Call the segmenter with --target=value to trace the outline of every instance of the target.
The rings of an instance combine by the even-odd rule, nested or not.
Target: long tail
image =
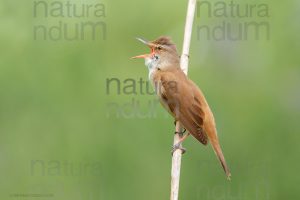
[[[219,142],[217,138],[214,138],[210,140],[210,141],[215,153],[217,156],[223,168],[228,180],[230,180],[231,174],[229,169],[227,165],[221,148]]]

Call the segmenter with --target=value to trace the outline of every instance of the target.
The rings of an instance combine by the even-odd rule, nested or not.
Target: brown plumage
[[[152,53],[134,57],[135,58],[145,58],[149,71],[149,77],[155,87],[155,89],[161,103],[168,112],[178,121],[200,142],[205,145],[210,141],[211,144],[228,178],[231,175],[220,146],[217,134],[215,122],[213,114],[203,94],[196,84],[187,77],[181,69],[178,55],[175,44],[167,37],[161,37],[151,42],[141,41],[148,45],[151,49]]]

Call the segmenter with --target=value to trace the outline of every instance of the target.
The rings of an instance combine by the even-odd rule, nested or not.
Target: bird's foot
[[[186,151],[186,149],[181,146],[181,143],[178,143],[174,145],[173,144],[171,154],[173,155],[176,150],[179,149],[180,149],[183,155]]]
[[[182,134],[186,132],[186,129],[184,127],[182,132],[175,131],[174,134]]]

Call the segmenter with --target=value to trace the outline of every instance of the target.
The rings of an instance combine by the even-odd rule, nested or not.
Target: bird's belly
[[[165,100],[163,100],[159,95],[159,100],[162,106],[167,110],[169,114],[175,118],[174,113],[170,110],[169,106]]]

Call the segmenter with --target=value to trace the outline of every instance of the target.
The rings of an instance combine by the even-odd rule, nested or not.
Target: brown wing
[[[220,146],[218,138],[213,115],[202,93],[198,87],[191,81],[190,81],[180,69],[176,71],[168,71],[156,73],[153,78],[154,83],[160,87],[157,92],[163,105],[174,117],[178,121],[200,142],[205,145],[207,144],[209,139],[214,150],[229,180],[231,175]]]
[[[197,93],[199,89],[187,79],[185,75],[180,69],[176,71],[168,72],[162,72],[154,78],[155,85],[159,85],[157,92],[163,105],[174,117],[178,121],[200,142],[205,145],[206,145],[208,141],[207,136],[204,130],[203,126],[205,115],[205,113],[202,108],[202,104],[201,95]]]

